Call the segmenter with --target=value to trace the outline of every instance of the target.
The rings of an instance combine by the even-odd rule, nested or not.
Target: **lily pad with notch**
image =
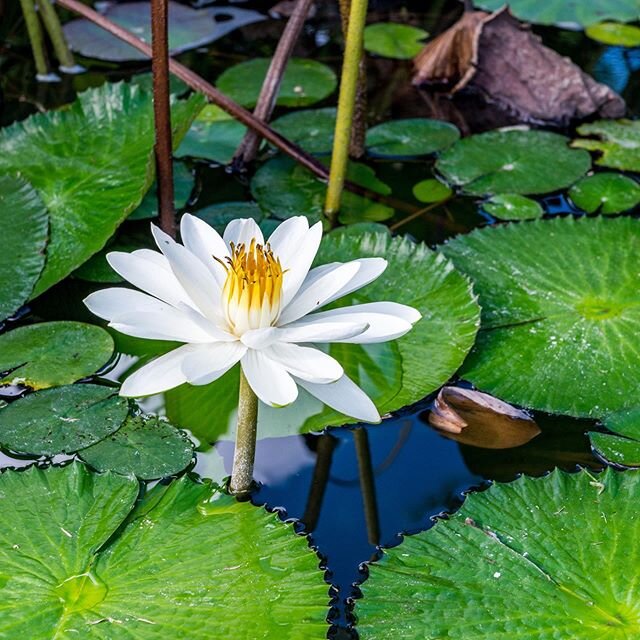
[[[94,373],[107,363],[111,357],[114,349],[114,343],[109,333],[100,327],[83,323],[70,321],[56,321],[19,327],[0,336],[0,385],[21,384],[34,389],[39,389],[70,384]]]
[[[405,537],[401,545],[385,551],[381,561],[369,564],[369,578],[361,587],[364,597],[357,602],[358,629],[362,640],[436,640],[442,638],[490,638],[494,640],[581,638],[627,640],[640,634],[640,623],[633,607],[639,595],[636,582],[628,579],[628,568],[640,554],[640,515],[636,507],[640,494],[640,473],[609,470],[597,475],[585,470],[570,474],[557,470],[545,477],[534,479],[523,476],[508,484],[494,484],[487,491],[468,494],[461,509],[426,532]]]
[[[134,636],[140,640],[180,635],[195,640],[209,640],[213,637],[232,637],[241,640],[263,640],[276,637],[289,637],[301,640],[321,640],[327,634],[328,590],[315,555],[304,537],[296,535],[291,524],[283,523],[277,515],[221,493],[215,484],[198,484],[186,476],[168,485],[158,484],[139,501],[140,483],[131,476],[92,473],[80,463],[43,470],[33,467],[23,472],[7,471],[0,476],[0,503],[5,513],[11,513],[0,533],[0,573],[5,589],[0,635],[48,640],[71,635],[90,637],[97,633],[112,640],[125,640]]]
[[[466,193],[472,195],[485,195],[509,193],[527,195],[548,193],[566,188],[584,175],[592,165],[589,155],[583,151],[569,148],[567,138],[558,134],[546,131],[513,129],[492,131],[474,135],[460,140],[442,154],[435,166],[450,184],[460,188]]]
[[[387,121],[375,126],[368,130],[366,134],[366,145],[368,153],[374,156],[404,158],[427,155],[442,151],[448,148],[460,138],[460,132],[456,126],[445,121],[423,118],[410,118]]]
[[[389,22],[380,22],[366,26],[364,32],[364,47],[366,51],[383,57],[395,59],[411,59],[419,53],[423,46],[423,40],[429,36],[428,32],[414,26]]]
[[[610,172],[602,172],[585,177],[570,188],[569,197],[577,207],[588,213],[616,214],[633,208],[640,203],[640,185],[636,180],[621,174]]]
[[[464,364],[461,374],[478,388],[510,402],[529,408],[581,417],[596,417],[625,408],[637,401],[640,385],[636,372],[640,367],[640,353],[635,346],[640,318],[637,278],[640,271],[640,221],[632,218],[578,218],[567,217],[486,228],[458,237],[440,249],[458,268],[472,279],[483,311],[482,326],[474,349]]]
[[[20,177],[3,174],[0,178],[0,207],[3,213],[3,230],[0,242],[0,271],[3,281],[0,290],[0,323],[16,311],[30,296],[43,268],[45,261],[45,248],[48,236],[48,216],[46,207],[33,187]]]
[[[117,389],[100,385],[78,384],[41,390],[15,401],[0,411],[0,443],[12,451],[23,454],[52,456],[63,453],[73,453],[97,442],[118,430],[123,423],[129,410],[128,400],[118,396]]]
[[[576,139],[571,143],[573,147],[597,152],[596,164],[610,168],[628,171],[640,172],[640,121],[624,120],[601,120],[593,123],[583,124],[576,131],[582,136],[594,136],[588,138],[584,137]]]
[[[197,10],[170,0],[168,4],[168,31],[170,54],[174,55],[209,44],[241,27],[264,20],[265,16],[255,11],[233,7],[216,7]],[[67,23],[63,27],[65,35],[72,49],[83,56],[111,62],[136,61],[145,61],[149,59],[143,53],[86,19],[77,19]],[[106,18],[134,33],[145,42],[151,42],[151,11],[149,2],[126,2],[113,4],[109,3],[103,13]]]
[[[591,444],[596,453],[608,462],[625,467],[640,467],[640,408],[634,408],[607,415],[602,421],[605,427],[612,433],[590,432],[589,436]]]

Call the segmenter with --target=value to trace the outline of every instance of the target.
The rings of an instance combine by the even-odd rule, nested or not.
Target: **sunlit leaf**
[[[429,33],[421,29],[409,25],[387,22],[381,22],[365,26],[364,35],[364,47],[368,52],[389,58],[402,59],[411,59],[420,52],[423,46],[423,40],[428,37]]]
[[[412,190],[416,199],[424,203],[433,203],[440,202],[449,198],[454,194],[449,187],[438,180],[434,179],[426,179],[415,184]]]
[[[578,138],[572,142],[572,146],[597,152],[596,159],[596,164],[610,168],[640,172],[640,122],[631,120],[602,120],[592,123],[581,125],[577,130],[581,136],[591,136],[587,138]]]
[[[411,118],[407,119],[391,120],[380,124],[368,130],[366,134],[366,148],[371,155],[385,157],[409,157],[426,155],[440,151],[449,147],[460,138],[460,133],[456,126],[446,122],[424,118]]]
[[[629,210],[640,203],[640,185],[634,179],[617,173],[604,172],[588,176],[582,179],[569,190],[569,197],[576,206],[588,213],[592,213],[598,211],[603,214],[614,214]]]
[[[623,24],[615,22],[603,22],[591,25],[586,30],[586,35],[592,39],[607,45],[630,47],[635,47],[640,46],[640,28],[630,25]]]
[[[544,210],[538,202],[530,198],[517,194],[499,194],[492,197],[482,205],[483,209],[492,216],[501,220],[529,220],[539,218],[543,216]]]
[[[626,640],[640,635],[640,624],[634,605],[639,595],[636,580],[629,580],[629,568],[637,565],[640,555],[640,514],[636,506],[640,495],[640,473],[607,471],[597,476],[584,470],[572,475],[558,471],[539,479],[521,477],[510,484],[495,484],[485,492],[470,494],[456,515],[438,522],[431,530],[405,538],[401,545],[386,551],[380,561],[369,566],[369,579],[361,586],[364,597],[357,601],[358,630],[362,640],[438,640],[442,638],[508,640],[556,640],[560,638]]]

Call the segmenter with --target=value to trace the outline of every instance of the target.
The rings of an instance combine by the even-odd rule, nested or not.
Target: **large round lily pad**
[[[561,135],[545,131],[529,130],[498,130],[471,136],[460,140],[442,154],[435,166],[451,184],[462,188],[467,194],[484,195],[505,193],[526,194],[542,194],[559,190],[568,187],[586,173],[591,164],[589,155],[583,151],[568,148],[569,140]]]
[[[46,252],[46,262],[33,294],[38,295],[65,277],[104,245],[121,222],[138,206],[151,183],[154,170],[153,148],[154,140],[152,96],[135,85],[123,83],[108,84],[83,92],[73,104],[64,109],[31,116],[25,120],[0,130],[0,174],[18,172],[33,185],[50,214],[50,237]],[[178,142],[203,103],[202,96],[195,95],[187,101],[173,101],[172,116],[174,143]]]
[[[630,640],[640,635],[640,621],[635,607],[640,595],[636,581],[630,578],[630,568],[636,566],[640,552],[640,473],[608,471],[596,476],[585,470],[572,474],[556,471],[542,479],[521,478],[510,484],[496,484],[486,491],[469,495],[460,511],[449,519],[438,522],[430,531],[406,537],[398,547],[385,551],[382,561],[370,565],[370,578],[361,586],[364,596],[356,605],[361,640],[439,640],[445,638],[507,640]]]
[[[629,210],[640,203],[640,184],[632,178],[621,174],[610,172],[602,172],[583,178],[569,190],[569,196],[576,206],[588,213],[592,213],[598,211],[603,214],[614,214]]]
[[[108,332],[98,326],[68,321],[58,321],[20,327],[0,336],[0,384],[21,384],[37,389],[69,384],[94,373],[110,359],[114,348],[113,340]]]
[[[509,0],[508,4],[501,0],[475,0],[474,4],[478,8],[494,11],[502,8],[506,4],[514,15],[524,21],[549,25],[587,26],[604,20],[611,19],[621,22],[628,22],[640,19],[640,0],[595,0],[583,1],[561,0],[546,0],[542,3],[538,0]]]
[[[3,594],[0,637],[46,640],[71,637],[140,640],[183,637],[191,640],[293,638],[301,640],[322,640],[327,634],[328,590],[316,557],[303,537],[295,535],[293,527],[280,521],[278,516],[219,493],[214,486],[197,484],[186,477],[167,486],[157,485],[138,505],[139,483],[131,476],[92,473],[78,463],[63,468],[31,469],[24,472],[7,471],[0,476],[0,504],[7,517],[0,531],[0,576]]]
[[[603,420],[604,425],[613,433],[591,432],[589,435],[592,446],[597,453],[608,462],[629,467],[640,467],[640,408],[636,407],[631,409],[607,415]]]
[[[611,168],[630,171],[640,172],[640,121],[632,120],[603,120],[582,125],[577,130],[581,136],[593,136],[588,138],[578,138],[571,143],[573,147],[597,152],[596,164]]]
[[[128,401],[118,396],[117,389],[97,385],[79,384],[38,391],[12,403],[0,411],[0,444],[18,453],[49,456],[64,453],[73,453],[95,443],[117,430],[122,424],[128,414]]]
[[[336,110],[333,106],[328,108],[299,110],[286,114],[273,121],[272,127],[284,136],[297,144],[310,153],[319,154],[330,153],[333,147],[333,142],[336,118]]]
[[[389,58],[400,59],[411,59],[421,51],[424,45],[422,41],[430,35],[422,29],[405,24],[386,22],[370,24],[364,29],[364,47],[368,52]]]
[[[119,429],[107,437],[80,452],[80,457],[86,462],[99,471],[114,471],[124,474],[133,474],[144,480],[158,479],[178,473],[186,468],[192,461],[194,446],[187,436],[162,418],[141,415],[128,417]]]
[[[418,401],[447,381],[457,370],[473,343],[477,331],[479,311],[469,281],[458,273],[444,257],[419,244],[385,233],[346,231],[331,234],[323,239],[316,264],[346,261],[362,257],[385,257],[390,265],[375,282],[345,298],[342,304],[358,304],[379,301],[396,301],[418,309],[424,316],[405,337],[388,343],[367,345],[333,344],[328,351],[344,365],[346,373],[370,395],[382,415]],[[167,415],[174,424],[192,431],[203,440],[232,437],[238,390],[237,371],[233,371],[212,384],[202,387],[183,386],[165,394]],[[322,429],[327,426],[353,423],[353,419],[335,412],[301,390],[297,401],[283,410],[260,406],[258,432],[261,437],[285,435]]]
[[[168,4],[169,34],[169,47],[173,55],[208,44],[243,26],[263,20],[265,16],[255,11],[232,7],[216,7],[197,10],[170,0]],[[64,31],[68,41],[73,50],[86,57],[115,62],[139,60],[149,60],[144,54],[86,19],[76,19],[64,25]],[[147,42],[151,42],[151,15],[149,2],[127,2],[107,4],[104,14],[110,20],[131,31]]]
[[[315,60],[296,58],[292,58],[288,63],[279,91],[277,101],[278,105],[290,107],[303,107],[319,102],[333,93],[337,85],[337,78],[331,68]],[[244,106],[249,107],[255,106],[257,100],[271,60],[267,58],[255,58],[226,69],[217,80],[217,87],[224,93]]]
[[[426,155],[440,151],[449,147],[460,138],[460,133],[455,125],[442,121],[424,118],[410,118],[384,122],[368,130],[366,134],[366,148],[371,155],[383,157],[408,157]]]
[[[507,401],[546,411],[596,417],[637,403],[640,386],[640,351],[636,348],[640,324],[640,297],[638,285],[640,270],[640,221],[630,218],[568,218],[481,229],[457,238],[441,249],[458,268],[472,278],[483,311],[482,326],[475,348],[465,363],[462,374],[479,388]]]
[[[12,314],[28,299],[41,272],[45,261],[45,246],[47,241],[48,219],[46,207],[33,187],[21,178],[3,174],[0,178],[0,211],[2,211],[3,229],[0,239],[0,272],[2,276],[2,285],[0,289],[0,322]]]

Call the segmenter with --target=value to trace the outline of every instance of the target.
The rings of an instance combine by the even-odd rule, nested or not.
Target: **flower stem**
[[[336,226],[346,174],[353,121],[363,47],[363,38],[367,9],[368,0],[352,0],[349,15],[349,21],[345,44],[345,52],[341,78],[339,98],[329,181],[325,205],[325,213],[332,226]]]
[[[38,6],[40,11],[40,15],[53,45],[54,50],[62,71],[70,71],[75,70],[75,61],[66,41],[57,13],[49,0],[38,0]]]
[[[236,495],[245,495],[250,492],[253,484],[253,473],[255,454],[257,431],[258,400],[241,369],[240,377],[236,439],[232,472],[230,484],[230,492]]]
[[[37,76],[42,78],[46,77],[49,73],[43,39],[43,33],[34,0],[20,0],[21,5],[33,54],[35,63]]]

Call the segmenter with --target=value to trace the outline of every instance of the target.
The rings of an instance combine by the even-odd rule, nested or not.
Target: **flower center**
[[[226,259],[226,263],[220,260],[227,273],[222,295],[226,318],[232,331],[237,335],[241,335],[248,330],[272,326],[278,318],[280,311],[283,271],[279,259],[275,257],[269,245],[262,246],[253,238],[247,250],[244,244],[235,245],[231,242],[231,256]]]

